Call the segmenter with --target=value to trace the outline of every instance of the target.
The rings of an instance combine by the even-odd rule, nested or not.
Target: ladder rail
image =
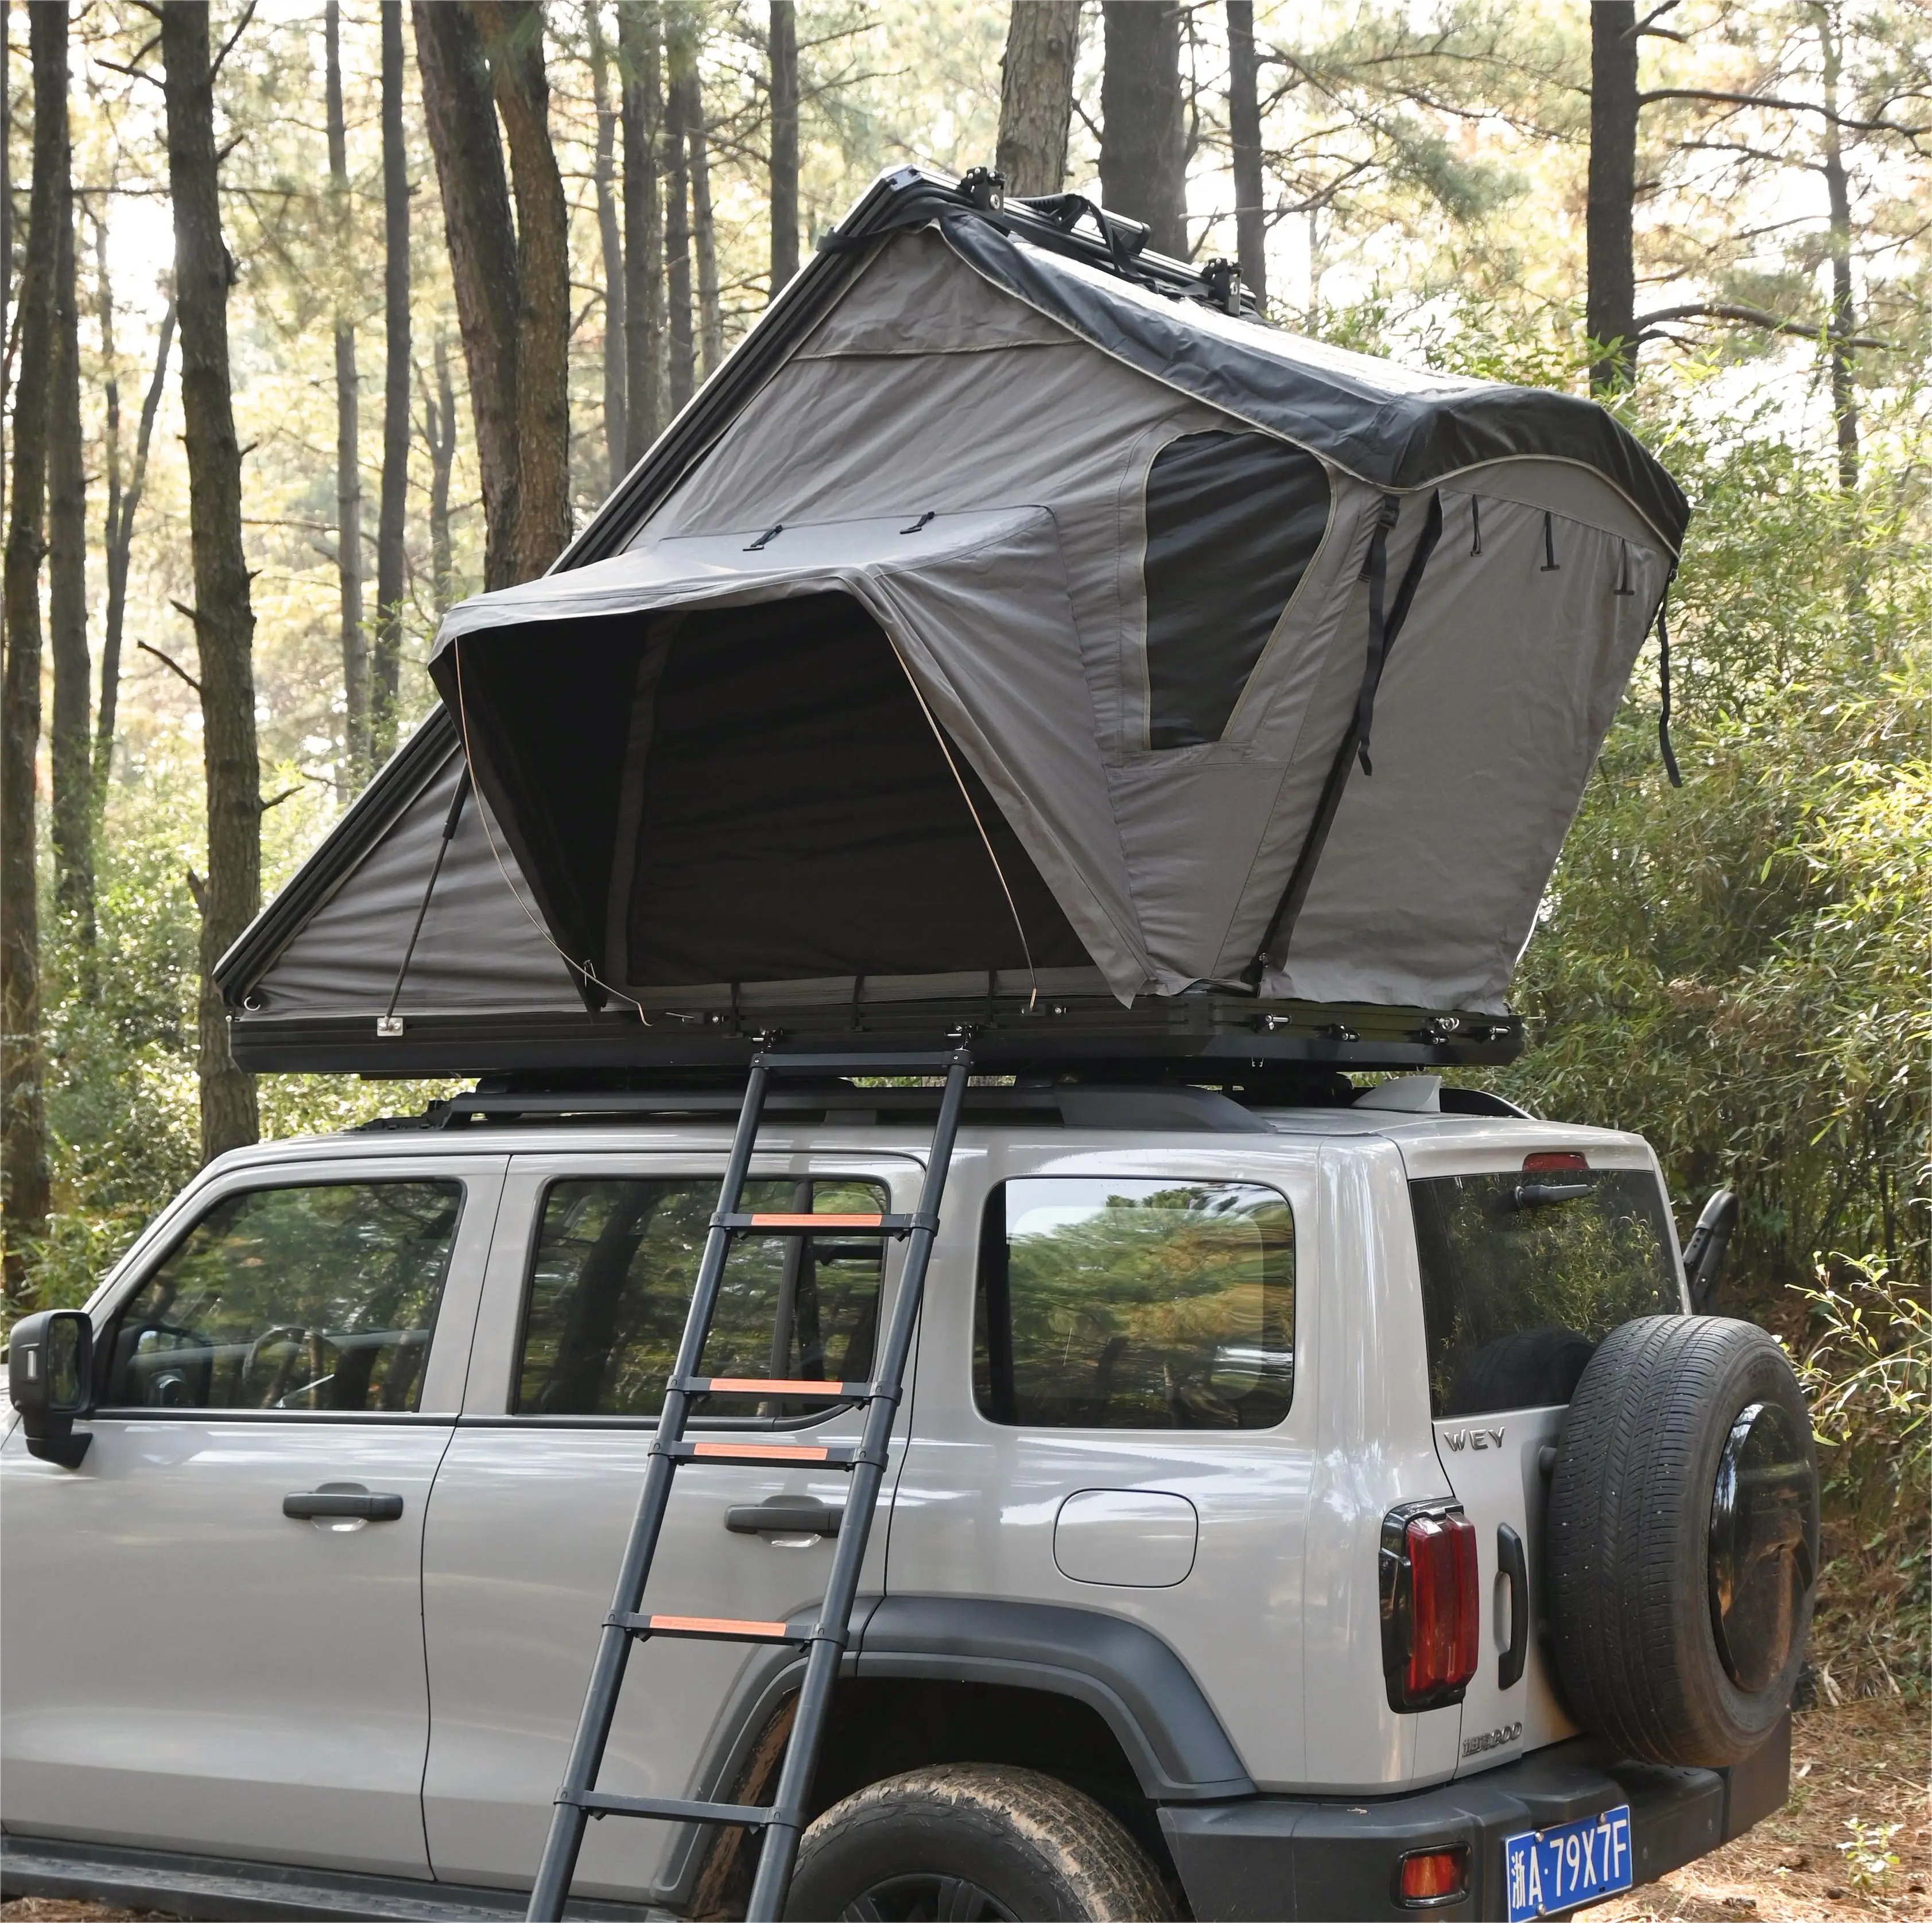
[[[970,1071],[970,1055],[963,1047],[952,1056],[922,1189],[920,1206],[882,1349],[872,1373],[894,1391],[869,1402],[843,1526],[837,1538],[817,1636],[812,1643],[746,1912],[748,1923],[775,1923],[781,1914],[804,1825],[804,1812],[839,1669],[920,1312],[940,1200],[950,1168]]]
[[[580,1799],[592,1792],[614,1719],[632,1640],[625,1628],[607,1622],[602,1629],[585,1698],[527,1910],[528,1923],[560,1923],[590,1816]],[[622,1616],[637,1612],[663,1526],[676,1466],[668,1445],[682,1439],[691,1397],[676,1385],[697,1376],[731,1242],[731,1231],[715,1221],[709,1232],[674,1367],[647,1460],[646,1478],[616,1584],[610,1615]],[[721,1189],[721,1216],[740,1203],[754,1149],[768,1079],[762,1061],[754,1061]]]

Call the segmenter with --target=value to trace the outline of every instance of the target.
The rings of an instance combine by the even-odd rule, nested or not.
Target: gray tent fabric
[[[431,669],[447,702],[460,709],[464,639],[524,635],[554,676],[572,674],[572,622],[842,592],[877,620],[935,724],[988,791],[1120,1000],[1247,979],[1354,715],[1364,672],[1372,546],[1387,501],[1399,508],[1384,563],[1393,592],[1434,501],[1444,525],[1376,694],[1375,770],[1350,772],[1309,894],[1257,984],[1264,995],[1498,1011],[1562,837],[1672,565],[1673,484],[1592,403],[1410,374],[1174,304],[1006,239],[965,249],[950,224],[884,241],[844,298],[616,557],[463,604],[446,619]],[[1198,568],[1281,580],[1290,592],[1270,632],[1233,650],[1222,634],[1200,635],[1197,666],[1239,654],[1196,705],[1210,720],[1162,723],[1155,696],[1186,679],[1171,621],[1149,654],[1149,478],[1165,452],[1269,442],[1326,471],[1268,514],[1202,513]],[[609,933],[622,918],[552,900],[538,839],[562,798],[510,791],[472,729],[476,767],[560,942],[620,995],[638,988]],[[1303,382],[1324,367],[1330,412],[1348,399],[1371,439],[1397,421],[1421,451],[1373,462],[1325,428],[1288,436],[1282,394],[1253,370],[1270,352]],[[1128,316],[1134,353],[1097,347],[1092,313],[1065,314],[1069,286]],[[544,694],[523,681],[515,713],[491,714],[488,732],[537,726]],[[1394,490],[1390,478],[1468,457],[1453,485]],[[1158,379],[1142,365],[1163,332],[1186,338]],[[1246,379],[1240,414],[1204,403]],[[1491,445],[1526,451],[1484,463]]]
[[[1208,988],[1292,1000],[1500,1014],[1563,837],[1672,568],[1688,510],[1674,481],[1608,413],[1581,398],[1415,373],[1235,318],[1154,287],[959,210],[895,229],[891,209],[807,306],[788,292],[688,412],[648,489],[620,488],[588,559],[449,611],[430,663],[446,717],[411,744],[223,966],[224,990],[250,1020],[383,1012],[464,765],[477,786],[451,845],[396,1007],[403,1015],[565,1021],[592,1051],[616,1019],[907,998],[1109,992],[1124,1005]],[[1378,665],[1371,605],[1407,609]],[[1355,751],[1372,707],[1373,760]]]

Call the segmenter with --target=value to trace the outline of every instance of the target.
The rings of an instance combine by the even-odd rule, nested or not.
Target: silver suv
[[[1546,1123],[1420,1076],[1358,1092],[1332,1075],[1289,1104],[1250,1091],[1051,1083],[974,1089],[968,1104],[789,1913],[806,1917],[1522,1917],[1555,1912],[1678,1866],[1759,1821],[1786,1794],[1789,1700],[1810,1610],[1817,1493],[1805,1411],[1780,1352],[1749,1325],[1694,1315],[1656,1158],[1635,1135]],[[195,1916],[498,1916],[519,1913],[537,1863],[724,1162],[734,1095],[693,1090],[460,1099],[416,1120],[224,1157],[156,1220],[87,1307],[16,1328],[4,1484],[7,1892],[81,1893]],[[769,1795],[802,1664],[796,1649],[670,1641],[636,1655],[601,1780],[625,1793],[754,1802]],[[794,1458],[760,1469],[692,1463],[677,1480],[650,1606],[701,1617],[791,1620],[816,1608],[846,1487]],[[862,1378],[900,1257],[827,1233],[740,1243],[704,1363],[716,1376]],[[931,1132],[932,1091],[841,1084],[806,1093],[762,1137],[752,1206],[826,1216],[912,1208]],[[572,1914],[741,1914],[757,1843],[729,1827],[593,1823]],[[716,1395],[695,1426],[750,1442],[849,1441],[853,1412]]]

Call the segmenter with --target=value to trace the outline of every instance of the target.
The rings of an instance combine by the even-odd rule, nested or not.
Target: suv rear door
[[[431,1861],[439,1878],[475,1883],[526,1886],[535,1873],[629,1525],[723,1166],[722,1149],[689,1152],[527,1154],[513,1158],[460,1424],[435,1485],[424,1550],[425,1622],[434,1720],[423,1804]],[[843,1472],[776,1463],[770,1468],[694,1463],[679,1470],[647,1595],[649,1610],[736,1619],[778,1620],[820,1601],[830,1562],[830,1538],[809,1529],[751,1532],[740,1511],[778,1498],[820,1503],[830,1521],[846,1499]],[[831,1239],[741,1242],[728,1268],[705,1373],[847,1380],[867,1373],[878,1301],[879,1248]],[[685,1640],[634,1647],[599,1785],[621,1794],[680,1796],[732,1792],[732,1739],[749,1721],[758,1684],[789,1652]],[[914,1207],[920,1170],[908,1157],[770,1155],[754,1161],[748,1206],[824,1214]],[[670,1888],[688,1871],[698,1832],[622,1818],[591,1825],[574,1887],[580,1895],[629,1896]],[[858,1439],[861,1419],[851,1410],[723,1398],[692,1424],[702,1436],[803,1445]],[[880,1591],[886,1545],[883,1513],[871,1540],[862,1593]],[[776,1358],[772,1332],[781,1312],[790,1328]],[[898,1247],[889,1245],[886,1276],[897,1280]]]
[[[1454,1491],[1476,1529],[1482,1613],[1481,1660],[1463,1699],[1458,1773],[1466,1775],[1516,1757],[1574,1733],[1555,1687],[1542,1634],[1545,1449],[1557,1442],[1570,1395],[1596,1343],[1612,1328],[1636,1316],[1678,1311],[1683,1304],[1674,1230],[1655,1164],[1642,1143],[1561,1139],[1535,1146],[1515,1131],[1493,1149],[1402,1141],[1414,1222],[1436,1451]]]

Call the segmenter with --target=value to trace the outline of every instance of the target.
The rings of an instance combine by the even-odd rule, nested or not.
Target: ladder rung
[[[680,1462],[700,1460],[769,1465],[772,1463],[849,1469],[854,1466],[858,1451],[857,1445],[841,1444],[809,1446],[737,1442],[680,1440],[664,1445],[663,1452]]]
[[[821,1236],[855,1235],[902,1236],[923,1225],[917,1215],[906,1214],[817,1214],[782,1212],[720,1213],[713,1218],[712,1225],[736,1233]]]
[[[595,1817],[608,1814],[758,1828],[770,1824],[781,1813],[770,1807],[669,1799],[624,1796],[599,1791],[562,1792],[556,1800],[580,1808]]]
[[[608,1625],[620,1628],[634,1635],[736,1642],[808,1643],[814,1638],[810,1630],[794,1630],[784,1622],[765,1622],[674,1615],[622,1613],[606,1618]]]
[[[763,1053],[754,1058],[754,1064],[771,1074],[871,1074],[886,1073],[941,1073],[952,1068],[960,1058],[954,1050],[856,1055],[829,1053]]]
[[[803,1379],[698,1376],[674,1380],[669,1386],[687,1394],[716,1394],[850,1402],[868,1400],[884,1392],[868,1382]]]

